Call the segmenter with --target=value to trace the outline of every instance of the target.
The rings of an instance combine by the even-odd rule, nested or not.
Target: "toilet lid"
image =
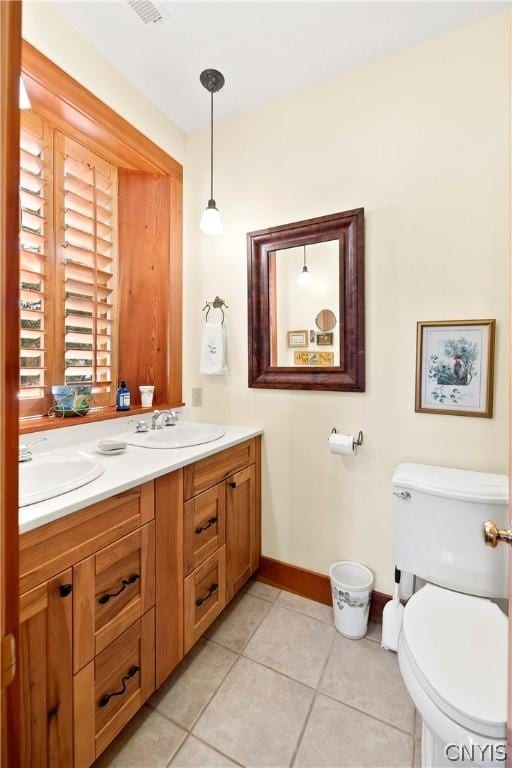
[[[463,726],[477,733],[500,738],[506,735],[508,670],[508,619],[498,606],[487,599],[467,595],[427,584],[410,599],[405,608],[403,620],[402,639],[415,676],[429,696],[445,714]]]

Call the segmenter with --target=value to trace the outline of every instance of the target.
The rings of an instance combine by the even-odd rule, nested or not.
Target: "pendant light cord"
[[[304,252],[304,266],[307,270],[306,257],[306,245],[303,246]]]
[[[211,163],[211,190],[210,199],[213,199],[213,94],[213,89],[211,92],[211,159],[210,157]]]

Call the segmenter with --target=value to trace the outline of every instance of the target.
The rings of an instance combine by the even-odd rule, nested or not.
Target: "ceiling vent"
[[[142,22],[148,29],[161,24],[169,18],[168,14],[164,9],[160,3],[153,2],[150,0],[127,0],[128,4],[137,15]]]

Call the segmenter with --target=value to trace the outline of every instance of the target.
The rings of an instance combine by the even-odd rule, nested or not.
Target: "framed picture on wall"
[[[416,411],[488,418],[493,417],[493,395],[495,328],[495,320],[464,320],[450,321],[417,322]]]
[[[287,339],[289,348],[306,348],[308,345],[308,330],[294,330],[287,332]]]

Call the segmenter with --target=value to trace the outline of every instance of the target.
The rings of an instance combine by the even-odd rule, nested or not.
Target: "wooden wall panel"
[[[1,762],[3,766],[16,766],[19,762],[19,740],[20,720],[19,675],[14,677],[15,665],[12,651],[18,635],[18,559],[17,550],[18,528],[18,435],[18,376],[19,282],[18,236],[19,214],[18,188],[19,182],[19,121],[18,98],[21,46],[21,2],[0,2],[0,633],[2,666],[0,700],[1,722]]]
[[[119,221],[119,376],[127,380],[135,405],[140,404],[139,384],[155,384],[155,403],[177,405],[181,403],[181,239],[173,234],[174,254],[170,248],[172,228],[181,228],[181,217],[171,221],[171,185],[168,177],[119,169],[118,181],[119,185],[118,213]],[[176,189],[172,192],[176,199]]]

